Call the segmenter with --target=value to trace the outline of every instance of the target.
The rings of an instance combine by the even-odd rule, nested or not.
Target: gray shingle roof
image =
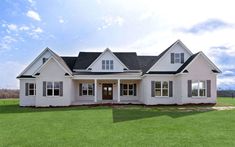
[[[161,57],[178,41],[176,41],[159,55],[160,56],[137,56],[136,52],[113,52],[113,53],[128,69],[133,70],[142,70],[143,74],[145,74]],[[103,52],[80,52],[78,56],[79,57],[61,57],[72,71],[75,69],[84,70],[88,68],[102,53]],[[165,72],[166,71],[158,72],[150,72],[150,74],[175,74],[180,72],[195,58],[198,53],[191,56],[177,71],[173,71]]]

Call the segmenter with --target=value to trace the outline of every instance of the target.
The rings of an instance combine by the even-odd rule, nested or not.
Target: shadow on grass
[[[152,108],[136,108],[132,109],[128,108],[114,108],[112,109],[113,117],[113,123],[136,120],[148,118],[164,116],[168,116],[172,118],[176,118],[183,117],[191,115],[193,115],[207,112],[214,111],[212,110],[204,110],[200,111],[189,109],[183,110],[185,111],[179,110],[181,111],[174,109],[169,110],[169,107],[164,107],[166,108],[161,108],[161,110]],[[173,108],[175,107],[173,106],[172,106]]]
[[[28,113],[45,112],[66,111],[76,111],[95,110],[99,110],[112,109],[113,123],[143,119],[148,118],[164,116],[168,116],[174,118],[184,117],[186,116],[198,114],[208,112],[214,110],[201,109],[203,110],[196,110],[199,108],[203,108],[203,106],[194,107],[192,106],[187,106],[183,108],[185,109],[179,109],[182,107],[174,106],[156,106],[152,107],[144,106],[135,106],[131,105],[119,106],[81,106],[61,107],[38,108],[32,107],[21,107],[17,104],[7,104],[3,105],[0,105],[0,114],[21,113]]]
[[[70,111],[77,110],[75,111],[83,110],[81,111],[86,110],[96,110],[107,109],[111,109],[108,107],[104,107],[106,106],[101,107],[87,106],[76,106],[60,107],[47,107],[43,108],[43,107],[38,108],[34,107],[21,107],[17,104],[10,104],[8,105],[0,105],[0,114],[9,113],[31,113],[42,112],[46,112],[63,111]]]

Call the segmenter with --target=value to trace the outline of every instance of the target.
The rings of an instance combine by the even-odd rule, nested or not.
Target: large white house
[[[143,104],[148,105],[169,104],[210,103],[216,103],[217,94],[216,93],[217,89],[216,84],[217,74],[221,72],[208,58],[202,51],[194,54],[179,40],[178,40],[157,56],[139,56],[134,52],[113,52],[109,49],[106,49],[102,52],[80,52],[77,57],[64,57],[58,55],[48,48],[45,49],[31,64],[17,77],[20,81],[20,106],[34,106],[38,107],[57,106],[63,106],[106,103],[125,104]]]

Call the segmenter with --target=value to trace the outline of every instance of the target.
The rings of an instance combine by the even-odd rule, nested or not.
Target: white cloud
[[[37,28],[33,30],[33,32],[38,33],[42,33],[44,31],[39,27],[37,27]]]
[[[3,37],[0,41],[0,51],[8,50],[11,49],[14,42],[18,42],[17,41],[14,37],[7,35]]]
[[[26,15],[31,18],[38,21],[41,21],[40,15],[36,12],[32,10],[29,10]]]
[[[12,31],[17,31],[18,27],[16,24],[9,24],[8,26],[7,24],[8,29]]]
[[[19,30],[22,31],[28,31],[30,28],[27,26],[24,25],[20,27]]]
[[[115,16],[104,16],[103,18],[102,16],[103,25],[102,26],[98,28],[98,30],[105,29],[114,25],[121,26],[122,26],[124,22],[124,18],[123,18],[119,16],[113,17]]]
[[[59,21],[59,23],[64,23],[64,19],[60,18]]]

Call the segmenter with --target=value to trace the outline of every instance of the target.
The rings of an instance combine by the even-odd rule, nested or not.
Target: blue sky
[[[218,78],[218,88],[225,89],[235,89],[235,18],[233,4],[233,0],[225,0],[209,1],[200,0],[194,1],[180,0],[176,1],[168,0],[161,1],[155,0],[91,0],[87,1],[83,0],[55,0],[51,1],[35,0],[2,0],[0,6],[0,88],[19,88],[18,80],[15,78],[44,48],[48,47],[60,55],[76,56],[81,51],[102,51],[107,47],[114,51],[135,51],[141,55],[157,55],[178,39],[181,39],[192,52],[203,51],[223,72]]]

